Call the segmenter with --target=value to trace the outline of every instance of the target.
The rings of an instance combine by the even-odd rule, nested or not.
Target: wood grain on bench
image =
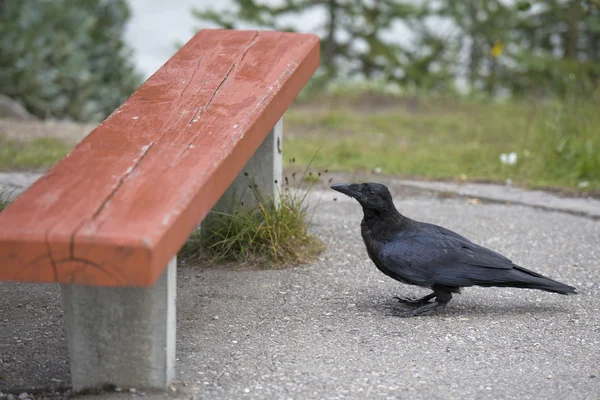
[[[68,283],[113,286],[147,286],[152,285],[171,259],[241,170],[316,70],[319,63],[319,45],[317,36],[265,31],[202,30],[59,163],[24,193],[0,215],[0,280]]]

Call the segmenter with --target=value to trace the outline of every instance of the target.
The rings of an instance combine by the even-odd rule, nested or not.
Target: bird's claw
[[[401,297],[395,296],[394,298],[398,300],[398,302],[405,304],[413,305],[418,306],[423,306],[431,303],[429,301],[437,297],[437,295],[435,292],[420,298],[411,298]]]
[[[403,297],[395,296],[394,299],[398,300],[399,303],[411,305],[423,305],[429,303],[429,300],[426,300],[422,298],[415,298]]]
[[[444,305],[446,304],[441,304],[437,302],[432,302],[420,307],[407,312],[401,313],[398,317],[404,318],[408,318],[423,315],[429,314],[440,307],[446,306]]]

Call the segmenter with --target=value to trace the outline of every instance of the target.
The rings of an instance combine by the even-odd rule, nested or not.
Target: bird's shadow
[[[482,302],[475,304],[470,301],[464,302],[452,301],[445,307],[441,307],[429,314],[425,314],[419,317],[443,317],[505,316],[530,315],[543,315],[565,313],[569,313],[568,309],[564,306],[553,304],[542,304],[535,302],[529,302],[525,301],[521,302],[503,303],[486,303]],[[402,317],[404,313],[417,308],[415,306],[399,303],[398,300],[392,297],[382,297],[380,298],[372,298],[357,302],[356,306],[359,311],[373,313],[373,312],[386,317]]]

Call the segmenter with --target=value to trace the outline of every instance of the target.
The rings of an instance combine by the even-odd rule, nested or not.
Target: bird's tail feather
[[[505,275],[498,278],[480,285],[481,286],[511,287],[522,288],[536,289],[566,295],[573,294],[577,294],[576,288],[556,281],[534,272],[518,266],[516,266],[511,270],[507,270]]]

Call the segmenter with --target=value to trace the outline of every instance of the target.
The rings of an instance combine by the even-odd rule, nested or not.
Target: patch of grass
[[[591,187],[598,187],[600,179],[600,119],[598,111],[600,104],[594,104],[590,102],[577,101],[569,103],[557,103],[548,107],[543,116],[538,122],[535,133],[536,147],[540,155],[534,159],[538,162],[536,170],[540,172],[540,177],[550,182],[555,179],[569,183],[576,183],[584,188]]]
[[[210,255],[210,261],[235,261],[274,268],[312,261],[323,251],[324,245],[319,238],[309,232],[309,211],[306,199],[317,180],[306,178],[316,176],[320,178],[321,173],[313,174],[307,168],[300,179],[296,179],[296,173],[292,173],[292,179],[286,178],[281,192],[279,206],[271,198],[265,197],[249,178],[250,186],[258,204],[256,208],[249,208],[239,201],[234,200],[233,210],[229,212],[221,212],[213,211],[208,229],[195,232],[181,250],[180,255],[184,258],[193,259],[206,253]]]
[[[8,189],[4,187],[0,187],[0,212],[4,210],[11,202],[15,200],[17,196],[15,195],[13,190],[8,190]]]
[[[26,142],[15,141],[0,136],[0,170],[31,170],[46,169],[51,167],[69,152],[73,146],[57,138],[36,138]]]
[[[504,182],[508,179],[523,187],[555,188],[572,192],[600,192],[600,104],[592,100],[565,103],[533,103],[469,101],[457,99],[420,98],[409,103],[400,101],[375,109],[367,107],[327,101],[324,105],[302,103],[287,112],[284,153],[294,153],[300,164],[306,164],[318,148],[323,147],[314,161],[315,167],[349,172],[368,171],[380,168],[383,173],[413,178]],[[516,165],[503,164],[499,158],[501,153],[517,152]]]

